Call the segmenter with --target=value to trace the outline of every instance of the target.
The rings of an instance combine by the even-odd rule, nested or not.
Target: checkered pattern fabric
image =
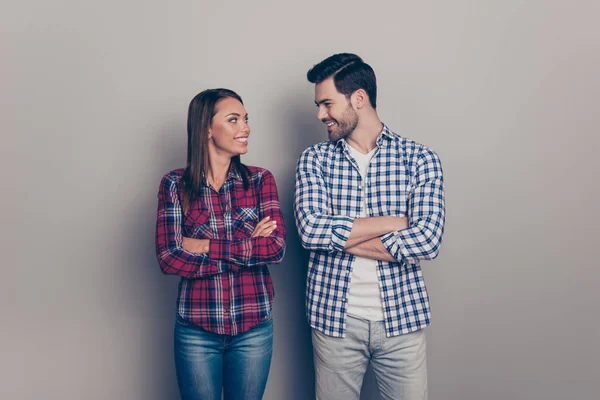
[[[430,325],[429,300],[419,262],[437,257],[444,229],[445,205],[441,162],[436,153],[424,146],[395,134],[385,125],[377,141],[377,150],[370,163],[366,180],[362,180],[357,164],[349,153],[345,140],[317,144],[305,150],[299,158],[296,171],[296,187],[294,212],[297,228],[304,248],[310,251],[307,279],[307,312],[310,326],[330,336],[344,337],[348,292],[354,255],[344,252],[344,247],[352,229],[354,219],[360,215],[363,197],[365,195],[368,217],[390,215],[408,217],[409,228],[381,236],[381,241],[398,262],[378,261],[377,271],[381,290],[387,336],[394,336],[411,332]]]
[[[165,274],[181,275],[177,305],[180,317],[209,331],[220,334],[237,335],[270,318],[274,293],[271,277],[266,264],[281,262],[285,251],[285,229],[273,175],[265,169],[250,167],[249,188],[244,191],[242,177],[232,164],[228,177],[222,188],[217,192],[205,182],[200,198],[192,203],[185,216],[182,210],[183,169],[172,171],[164,176],[159,187],[156,238],[156,252],[159,265]],[[201,239],[211,239],[209,253],[191,253],[182,248],[182,237]],[[277,222],[277,229],[268,237],[250,237],[257,223],[267,216]]]

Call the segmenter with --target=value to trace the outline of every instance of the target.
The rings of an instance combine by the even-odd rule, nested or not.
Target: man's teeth
[[[334,122],[330,121],[332,122],[328,122],[325,124],[329,127],[334,125]]]

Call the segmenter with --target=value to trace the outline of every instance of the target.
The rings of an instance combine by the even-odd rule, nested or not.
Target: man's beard
[[[340,120],[332,119],[336,124],[333,131],[329,132],[328,130],[329,140],[335,142],[336,142],[350,135],[356,128],[358,124],[358,116],[349,103]]]

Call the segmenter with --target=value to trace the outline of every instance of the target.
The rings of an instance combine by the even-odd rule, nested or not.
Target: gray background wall
[[[265,399],[311,399],[314,388],[309,334],[304,315],[304,282],[307,254],[299,248],[292,217],[293,172],[297,156],[306,147],[327,137],[315,114],[312,85],[304,79],[309,66],[338,51],[356,52],[375,68],[379,82],[379,114],[395,131],[436,149],[445,167],[448,217],[445,241],[440,258],[423,266],[433,307],[433,325],[427,329],[430,399],[594,399],[600,390],[599,310],[598,211],[600,56],[599,2],[589,1],[349,1],[255,2],[105,0],[101,2],[35,0],[3,3],[0,9],[1,208],[0,353],[0,399],[169,399],[177,397],[172,356],[172,327],[177,278],[162,276],[155,261],[153,245],[157,186],[162,173],[185,164],[185,115],[189,100],[202,89],[223,86],[239,91],[247,104],[253,130],[247,162],[271,169],[277,180],[289,234],[288,254],[282,264],[271,268],[278,294],[275,309],[275,353]],[[363,389],[363,399],[377,398],[372,375]]]

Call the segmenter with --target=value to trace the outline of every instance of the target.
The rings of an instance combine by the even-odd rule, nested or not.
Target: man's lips
[[[323,121],[323,122],[326,126],[328,130],[332,129],[336,124],[336,122],[332,120],[325,120],[327,121]]]

